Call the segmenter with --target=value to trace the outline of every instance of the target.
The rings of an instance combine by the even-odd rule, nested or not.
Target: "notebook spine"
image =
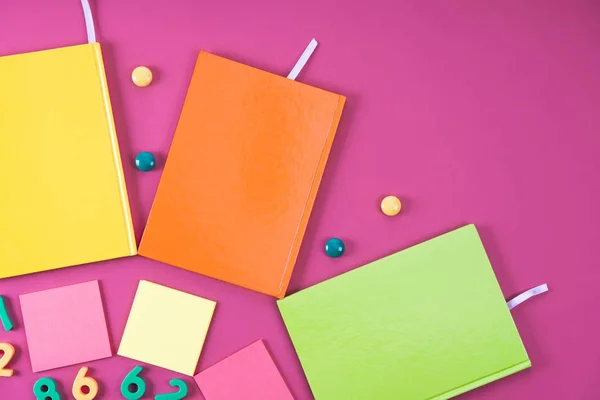
[[[340,95],[330,125],[327,136],[311,187],[303,212],[301,219],[298,225],[294,239],[282,277],[279,286],[278,290],[275,296],[281,299],[285,296],[294,267],[309,219],[316,197],[333,142],[341,116],[346,99],[345,97]]]
[[[520,371],[531,367],[531,361],[527,358],[526,360],[510,367],[484,377],[475,381],[459,387],[452,390],[436,396],[429,400],[446,400],[467,392],[513,374]]]
[[[109,132],[113,156],[113,160],[117,175],[118,182],[121,201],[121,208],[124,214],[125,226],[128,238],[130,255],[137,255],[137,249],[134,232],[128,197],[121,160],[120,152],[115,127],[109,93],[106,81],[104,66],[100,44],[96,42],[91,44],[94,50],[97,68],[101,85],[107,124]]]

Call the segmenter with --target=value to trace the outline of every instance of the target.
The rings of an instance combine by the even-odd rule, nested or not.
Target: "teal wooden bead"
[[[339,257],[344,254],[345,248],[344,242],[341,239],[335,238],[331,238],[326,242],[325,247],[325,253],[330,257],[335,258]]]
[[[156,161],[155,157],[152,153],[148,152],[141,152],[136,156],[135,163],[137,169],[143,171],[149,171],[153,169],[156,165]]]

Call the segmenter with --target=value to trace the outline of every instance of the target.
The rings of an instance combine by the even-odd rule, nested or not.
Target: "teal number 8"
[[[60,394],[56,391],[56,383],[52,378],[44,377],[38,380],[34,385],[33,390],[35,396],[37,400],[46,400],[49,398],[52,400],[61,400]]]
[[[136,366],[127,374],[123,381],[121,385],[121,393],[124,398],[128,400],[137,400],[143,397],[145,393],[146,389],[146,384],[144,380],[137,375],[144,369],[140,366]],[[137,388],[132,392],[130,389],[131,384]]]
[[[180,400],[186,397],[188,393],[188,389],[187,385],[184,380],[178,379],[174,379],[170,381],[170,385],[179,388],[177,392],[166,394],[160,394],[155,396],[155,400]]]

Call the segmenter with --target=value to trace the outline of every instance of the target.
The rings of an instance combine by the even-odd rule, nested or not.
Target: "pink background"
[[[420,1],[378,0],[364,1],[326,0],[284,1],[92,0],[98,34],[103,50],[138,241],[162,171],[142,173],[132,168],[135,153],[145,150],[157,153],[162,165],[176,125],[196,55],[202,49],[283,75],[287,74],[310,39],[315,36],[321,44],[298,80],[348,96],[346,107],[289,291],[293,292],[466,223],[477,224],[506,298],[546,281],[552,291],[512,311],[533,363],[533,368],[465,395],[464,399],[590,399],[598,397],[600,324],[596,315],[600,297],[597,253],[600,237],[600,111],[600,4],[596,1]],[[101,280],[113,348],[119,343],[138,280],[146,279],[219,301],[199,365],[199,371],[262,337],[297,399],[313,398],[272,298],[152,261],[135,257],[0,281],[0,293],[7,296],[17,327],[10,333],[0,332],[0,338],[17,346],[16,377],[0,379],[0,398],[23,399],[31,397],[32,384],[42,375],[56,378],[66,398],[79,365],[37,375],[31,373],[17,294],[95,279]],[[5,55],[86,42],[83,14],[78,0],[0,0],[0,55]],[[116,357],[88,364],[92,375],[101,382],[103,398],[118,398],[120,381],[137,362]],[[168,391],[168,381],[178,374],[152,367],[144,373],[149,383],[148,396]],[[139,89],[130,82],[130,73],[137,64],[151,66],[157,77],[149,88]],[[378,209],[380,199],[390,193],[403,198],[404,209],[399,217],[387,218]],[[334,235],[346,240],[347,254],[339,259],[327,259],[322,250],[325,239]]]

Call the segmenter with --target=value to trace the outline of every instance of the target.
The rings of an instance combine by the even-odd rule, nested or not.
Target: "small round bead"
[[[325,253],[330,257],[335,258],[339,257],[344,254],[345,247],[344,243],[341,239],[335,238],[331,238],[326,242],[325,247]]]
[[[133,70],[132,75],[132,80],[135,85],[139,87],[145,87],[149,85],[152,81],[152,73],[150,69],[144,66],[138,66]]]
[[[401,208],[401,203],[399,199],[395,196],[387,196],[382,200],[381,205],[381,209],[384,214],[388,216],[395,216],[400,212]]]
[[[135,161],[136,168],[141,171],[149,171],[153,169],[156,165],[156,161],[155,157],[152,153],[148,152],[141,152],[136,156]]]

